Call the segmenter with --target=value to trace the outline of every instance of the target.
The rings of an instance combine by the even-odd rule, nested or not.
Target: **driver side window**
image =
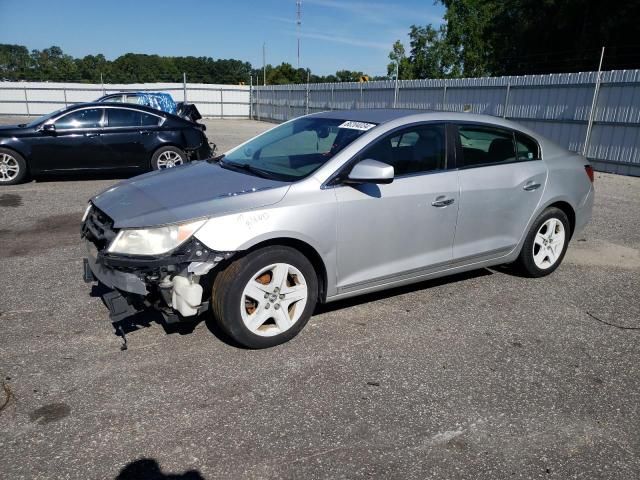
[[[99,108],[94,108],[90,109],[84,109],[72,112],[58,119],[55,123],[56,130],[65,129],[74,129],[97,128],[103,127],[102,126],[103,109]]]
[[[394,173],[396,177],[406,175],[425,173],[444,169],[446,165],[446,137],[444,124],[427,124],[413,126],[390,134],[377,141],[360,155],[360,159],[374,159],[388,164],[394,167]]]

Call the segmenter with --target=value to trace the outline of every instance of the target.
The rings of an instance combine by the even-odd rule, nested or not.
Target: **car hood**
[[[218,164],[199,161],[175,168],[148,173],[121,182],[92,198],[92,203],[113,219],[115,228],[136,228],[156,226],[187,221],[198,218],[209,217],[259,208],[279,202],[288,190],[290,183],[257,177],[223,168]]]
[[[5,137],[18,135],[23,134],[28,130],[32,130],[25,127],[21,127],[17,125],[7,125],[3,126],[0,126],[0,136]]]

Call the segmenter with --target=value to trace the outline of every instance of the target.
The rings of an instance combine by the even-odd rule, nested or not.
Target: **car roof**
[[[396,109],[382,108],[380,109],[360,109],[327,111],[313,114],[310,117],[344,120],[348,120],[381,124],[406,118],[408,122],[434,121],[467,122],[474,122],[504,127],[520,131],[540,139],[540,135],[532,131],[528,128],[515,122],[496,116],[470,113],[466,112],[456,112],[429,110],[409,109]]]
[[[139,110],[145,112],[151,113],[158,116],[162,115],[166,116],[171,115],[169,116],[175,117],[167,112],[150,107],[138,104],[124,103],[115,103],[93,102],[87,102],[85,103],[79,103],[69,107],[65,111],[72,111],[77,109],[90,107],[105,108],[123,108]]]
[[[322,118],[344,120],[348,120],[364,122],[369,122],[379,124],[388,122],[400,118],[417,114],[430,112],[426,110],[408,109],[353,109],[351,110],[338,110],[322,112],[310,115],[310,116]]]

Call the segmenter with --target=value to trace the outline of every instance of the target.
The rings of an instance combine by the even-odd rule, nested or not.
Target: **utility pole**
[[[393,108],[396,108],[397,101],[398,95],[398,87],[399,67],[399,62],[396,58],[395,64],[396,62],[395,78],[394,97],[393,104]]]
[[[296,0],[296,19],[297,41],[297,68],[300,69],[300,38],[301,28],[302,6],[302,0]]]
[[[582,155],[586,157],[588,153],[593,124],[595,117],[598,95],[600,86],[602,65],[605,49],[603,45],[601,52],[600,60],[598,69],[590,113],[588,121],[587,129],[583,149]]]
[[[266,84],[266,42],[263,42],[263,86],[267,85]]]

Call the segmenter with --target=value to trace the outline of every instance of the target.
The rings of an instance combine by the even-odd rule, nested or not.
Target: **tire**
[[[151,164],[152,170],[159,170],[169,168],[176,166],[182,165],[188,162],[188,157],[184,151],[174,146],[165,146],[167,147],[162,147],[155,151],[152,157]]]
[[[553,206],[543,211],[534,223],[528,233],[519,256],[515,263],[517,269],[526,276],[536,278],[548,275],[555,271],[561,263],[565,255],[571,235],[569,220],[563,211]]]
[[[218,273],[213,283],[211,301],[213,318],[218,324],[235,342],[252,349],[269,348],[288,341],[297,335],[307,323],[315,308],[318,295],[318,284],[317,275],[310,261],[301,253],[293,248],[282,246],[269,246],[249,253],[228,265],[224,270]]]
[[[28,179],[28,170],[27,163],[21,155],[12,150],[0,148],[0,185],[13,185],[22,183]]]

